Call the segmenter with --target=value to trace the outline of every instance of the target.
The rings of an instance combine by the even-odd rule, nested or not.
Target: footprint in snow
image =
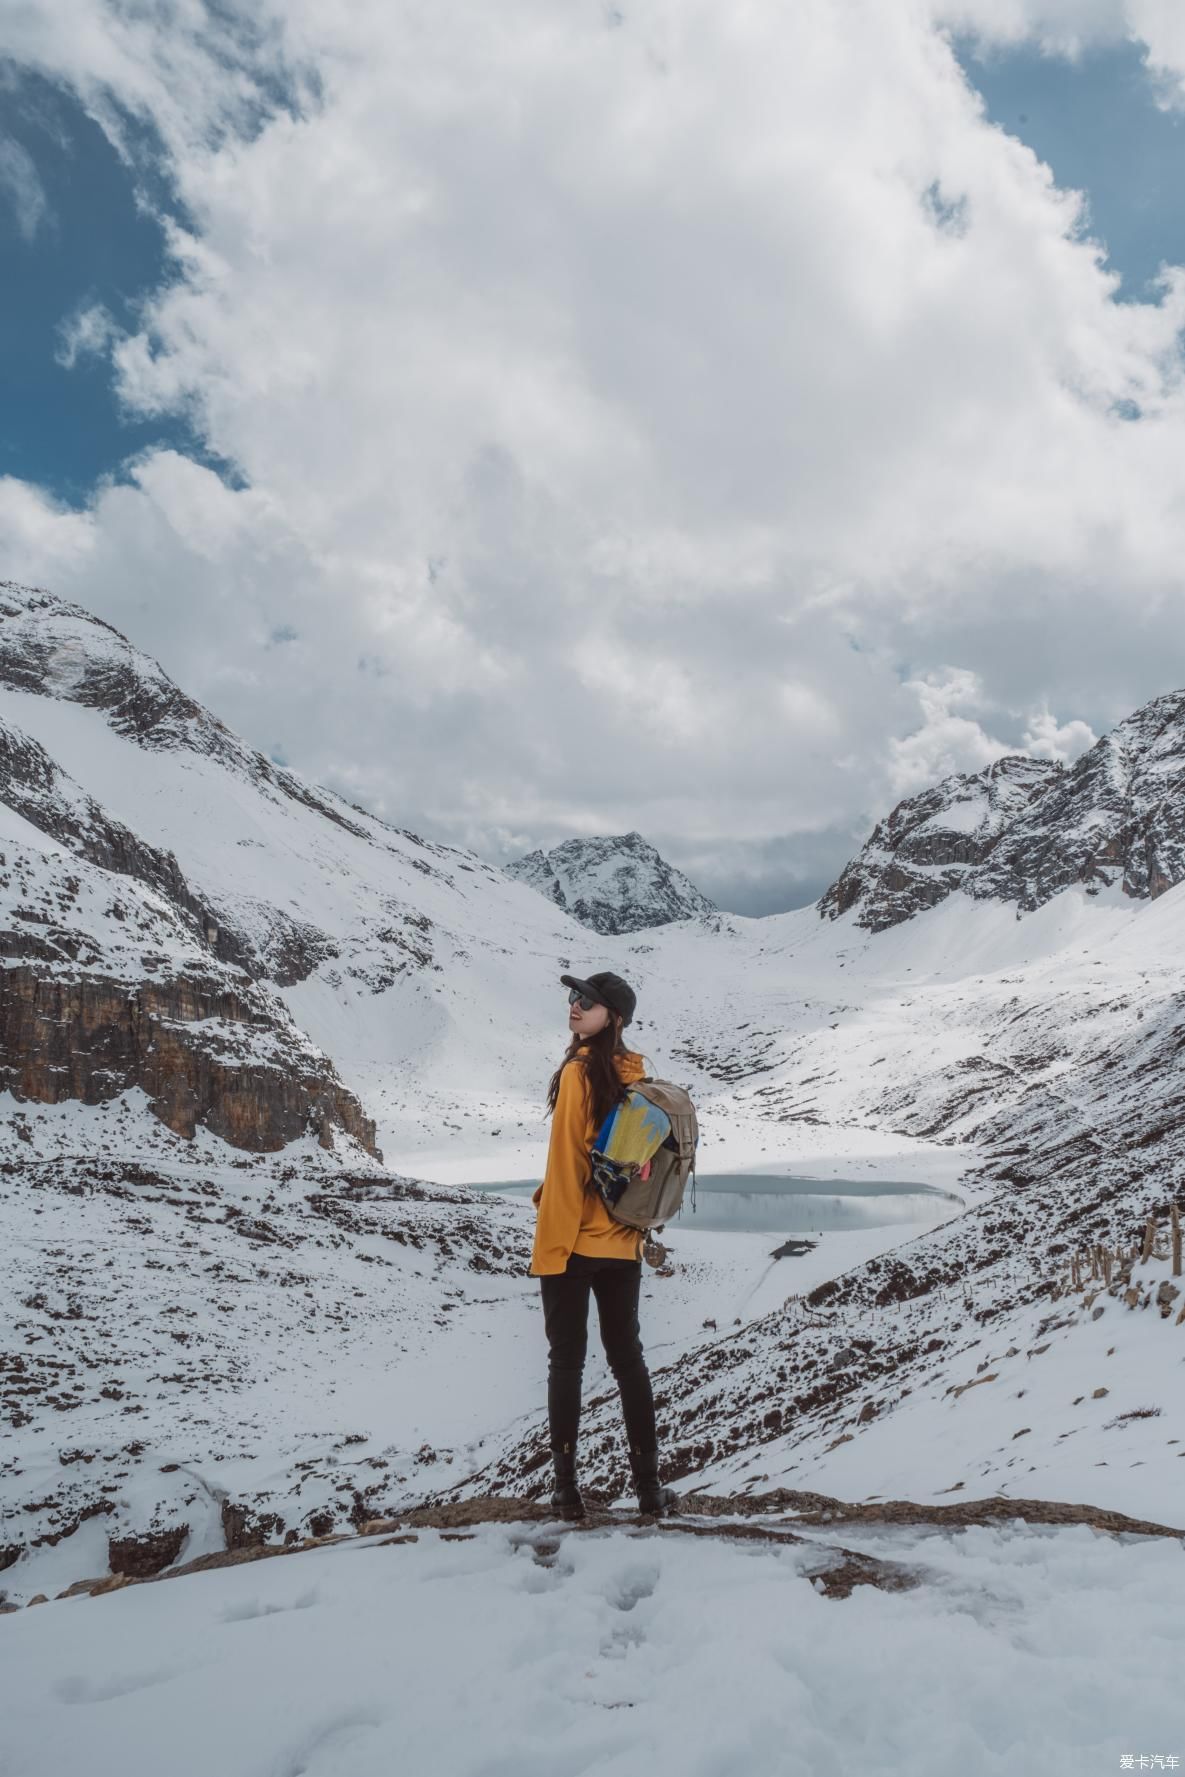
[[[328,1773],[340,1768],[337,1754],[383,1724],[385,1718],[378,1710],[363,1706],[335,1712],[311,1729],[296,1750],[282,1754],[268,1777],[328,1777]],[[323,1755],[328,1755],[328,1762],[323,1762]]]
[[[65,1675],[53,1682],[50,1690],[60,1701],[71,1704],[94,1704],[165,1683],[179,1675],[174,1668],[161,1668],[150,1672],[116,1675],[101,1681],[94,1681],[83,1675],[75,1674]]]
[[[301,1594],[288,1605],[263,1603],[257,1598],[226,1606],[219,1615],[219,1620],[224,1623],[240,1622],[310,1607],[319,1601],[318,1591],[314,1587]]]
[[[617,1625],[601,1642],[599,1651],[602,1658],[611,1659],[624,1659],[632,1648],[640,1646],[646,1641],[645,1632],[640,1624],[631,1623]]]
[[[608,1602],[616,1608],[624,1612],[632,1611],[638,1602],[652,1595],[658,1585],[659,1571],[657,1565],[637,1563],[627,1568],[610,1582],[605,1593]]]
[[[563,1549],[562,1539],[554,1535],[511,1533],[508,1540],[511,1552],[529,1551],[532,1557],[532,1567],[526,1570],[522,1581],[525,1591],[536,1592],[551,1590],[560,1580],[571,1576],[575,1570],[569,1559],[559,1559]]]

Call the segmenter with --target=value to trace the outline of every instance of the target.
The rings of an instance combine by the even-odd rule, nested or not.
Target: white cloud
[[[1005,744],[991,736],[972,715],[963,712],[984,706],[984,688],[978,675],[966,669],[948,668],[907,682],[905,689],[915,695],[921,710],[922,724],[907,736],[890,740],[890,780],[896,796],[907,796],[954,772],[974,772],[982,769],[1009,750]]]
[[[896,794],[905,797],[954,772],[978,772],[1008,752],[1022,752],[1068,764],[1095,743],[1097,737],[1087,722],[1075,718],[1060,724],[1046,703],[1029,712],[1020,744],[1011,746],[992,735],[983,720],[1007,718],[1010,713],[992,704],[980,675],[968,669],[949,667],[906,682],[904,690],[915,695],[921,714],[921,724],[904,737],[890,740],[890,781]]]
[[[0,577],[13,578],[19,566],[21,578],[31,584],[50,586],[59,581],[72,582],[77,575],[85,574],[94,543],[96,527],[92,515],[74,512],[49,497],[41,490],[11,476],[0,476],[0,552],[13,571]]]
[[[600,7],[297,1],[228,18],[227,56],[200,6],[169,16],[73,0],[9,24],[9,53],[74,86],[128,154],[141,150],[126,118],[155,126],[194,229],[172,228],[173,275],[131,337],[78,338],[111,349],[123,401],[142,414],[184,411],[246,481],[238,492],[168,451],[146,457],[82,519],[10,493],[0,504],[8,576],[45,579],[119,625],[237,728],[385,814],[496,855],[511,835],[550,845],[574,830],[639,828],[674,859],[716,859],[714,893],[742,850],[777,904],[788,834],[844,833],[880,815],[902,784],[1025,746],[1075,746],[1079,728],[1025,713],[1072,708],[1099,728],[1158,691],[1179,648],[1185,513],[1184,279],[1172,273],[1155,303],[1119,303],[1100,251],[1079,235],[1082,208],[1025,146],[989,125],[923,0],[773,7],[639,0],[611,30]],[[1119,5],[1012,8],[1018,29],[1128,29]],[[264,78],[304,82],[293,110],[262,116]]]
[[[1024,750],[1039,758],[1044,758],[1068,764],[1096,743],[1097,737],[1090,725],[1079,719],[1074,719],[1061,725],[1046,706],[1031,717],[1023,739]]]
[[[1088,47],[1124,41],[1129,35],[1133,0],[933,0],[929,11],[941,22],[962,30],[971,30],[985,42],[1011,46],[1033,40],[1048,53],[1075,57]]]
[[[55,355],[56,362],[66,369],[73,369],[81,357],[105,355],[122,335],[122,331],[102,303],[89,303],[80,307],[59,326],[59,347]]]
[[[43,185],[32,158],[24,147],[12,137],[0,134],[0,196],[6,196],[11,204],[19,232],[27,240],[32,240],[39,228],[52,214]]]

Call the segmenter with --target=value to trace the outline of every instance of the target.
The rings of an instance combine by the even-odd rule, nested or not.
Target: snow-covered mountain
[[[772,1261],[769,1237],[703,1233],[688,1210],[670,1231],[671,1275],[646,1274],[643,1318],[671,1479],[713,1491],[789,1487],[932,1501],[945,1494],[1083,1500],[1172,1522],[1185,1443],[1179,1377],[1184,1348],[1168,1220],[1185,1202],[1185,876],[1179,847],[1185,698],[1156,699],[1069,771],[1014,758],[899,809],[819,907],[757,920],[716,912],[595,935],[563,904],[467,853],[389,826],[250,749],[113,630],[48,593],[0,587],[0,1040],[0,1415],[0,1588],[15,1602],[114,1566],[143,1574],[235,1544],[288,1543],[435,1497],[537,1494],[544,1482],[545,1363],[526,1202],[464,1189],[474,1181],[541,1177],[546,1079],[568,1040],[562,972],[615,967],[639,993],[633,1037],[661,1073],[690,1087],[701,1116],[700,1174],[763,1169],[855,1180],[907,1179],[942,1189],[928,1224],[829,1235],[804,1259]],[[614,1391],[592,1341],[582,1442],[588,1479],[613,1493],[626,1480]]]
[[[537,849],[504,868],[510,877],[527,884],[588,928],[607,935],[622,934],[717,912],[714,904],[635,830],[624,835],[571,839],[548,851]]]
[[[224,966],[329,1059],[378,1125],[378,1147],[406,1152],[461,1107],[488,1141],[507,1119],[495,1087],[536,1077],[548,1064],[545,1006],[564,1007],[561,971],[592,966],[582,928],[474,855],[393,827],[265,759],[189,698],[149,659],[108,626],[45,592],[0,585],[0,757],[6,806],[21,820],[30,895],[37,901],[71,858],[101,871],[112,901],[155,895],[155,918],[171,920],[186,968]],[[68,946],[44,968],[115,979],[103,950],[71,958]],[[17,954],[24,955],[37,917],[14,906],[6,926],[25,935]],[[154,981],[181,971],[180,953],[155,965]],[[112,941],[111,920],[95,941]]]
[[[1153,699],[1103,737],[1069,769],[1025,756],[1005,756],[978,774],[954,774],[933,787],[903,801],[875,829],[859,855],[820,899],[819,913],[834,919],[855,908],[858,925],[876,932],[937,904],[956,888],[974,897],[1011,902],[1019,913],[1031,912],[1074,883],[1095,894],[1117,882],[1131,898],[1157,897],[1185,877],[1185,691]]]
[[[1131,898],[1157,898],[1185,877],[1185,692],[1177,691],[1153,699],[1103,737],[1068,770],[1051,778],[1041,793],[1019,809],[971,884],[971,893],[1015,901],[1020,911],[1035,909],[1072,884],[1081,883],[1092,893],[1116,884]]]
[[[903,800],[875,829],[861,851],[818,901],[819,913],[834,919],[854,909],[859,926],[877,932],[938,904],[955,889],[965,888],[1019,813],[1061,771],[1059,766],[1025,756],[1009,755],[976,774],[953,773],[938,784]]]

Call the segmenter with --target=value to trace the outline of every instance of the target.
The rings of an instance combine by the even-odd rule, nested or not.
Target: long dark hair
[[[565,1067],[575,1064],[577,1055],[583,1053],[587,1079],[590,1091],[592,1117],[594,1130],[599,1129],[612,1108],[625,1098],[627,1089],[621,1080],[613,1059],[614,1055],[631,1053],[621,1039],[622,1022],[619,1014],[610,1011],[609,1021],[600,1031],[586,1038],[574,1032],[564,1057],[550,1079],[547,1094],[548,1115],[554,1113],[558,1098],[561,1076]]]

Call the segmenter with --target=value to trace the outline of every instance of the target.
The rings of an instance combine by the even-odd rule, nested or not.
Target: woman
[[[643,1057],[625,1048],[620,1032],[632,1021],[637,996],[620,976],[604,970],[585,980],[564,974],[560,979],[569,989],[570,1047],[548,1086],[548,1106],[553,1118],[545,1178],[532,1197],[538,1211],[529,1275],[539,1276],[549,1350],[548,1399],[550,1438],[555,1474],[552,1508],[565,1518],[582,1518],[585,1508],[576,1484],[575,1461],[590,1292],[596,1297],[601,1339],[621,1394],[630,1461],[641,1512],[660,1516],[676,1502],[672,1490],[659,1483],[657,1439],[651,1384],[640,1341],[638,1317],[643,1234],[612,1219],[592,1182],[590,1152],[598,1130],[613,1106],[625,1096],[624,1086],[646,1074]]]

